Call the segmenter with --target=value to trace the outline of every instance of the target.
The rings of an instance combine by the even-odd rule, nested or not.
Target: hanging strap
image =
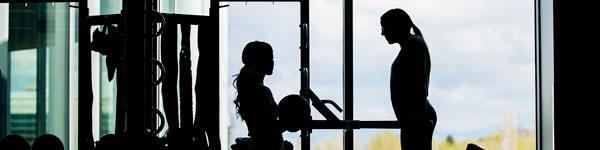
[[[165,27],[165,31],[161,36],[161,60],[164,66],[166,72],[164,81],[163,81],[161,90],[162,90],[163,103],[166,119],[170,129],[175,129],[179,128],[178,109],[177,81],[178,77],[177,47],[177,24],[170,23]]]
[[[180,89],[180,108],[181,128],[186,132],[185,130],[190,129],[193,124],[192,101],[192,77],[190,53],[190,24],[181,24],[181,28],[182,38],[181,44],[182,48],[180,54],[180,83],[179,87]]]

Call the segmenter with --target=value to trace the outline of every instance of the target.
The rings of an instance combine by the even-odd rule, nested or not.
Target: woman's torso
[[[282,142],[283,139],[281,134],[282,134],[277,118],[278,114],[277,105],[275,101],[269,88],[265,86],[261,85],[257,85],[253,87],[249,87],[249,91],[242,93],[237,93],[245,96],[244,100],[240,102],[241,107],[243,107],[245,115],[244,114],[244,119],[248,128],[249,134],[253,141],[254,145],[260,145],[264,146],[273,145],[276,143]]]
[[[414,111],[414,102],[418,101],[418,99],[427,99],[431,65],[429,53],[428,49],[423,39],[419,36],[411,36],[406,42],[413,42],[404,46],[394,61],[391,68],[390,87],[392,103],[397,117],[408,114],[407,111]],[[416,94],[422,85],[414,84],[416,79],[415,79],[414,75],[419,73],[412,71],[418,70],[417,71],[425,69],[425,96]],[[421,67],[417,69],[414,67]],[[414,66],[416,65],[422,65],[420,66]]]

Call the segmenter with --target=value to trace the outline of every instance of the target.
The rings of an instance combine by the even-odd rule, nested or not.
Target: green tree
[[[455,142],[454,137],[453,139],[452,135],[448,135],[446,139],[446,142],[451,145],[453,145]]]

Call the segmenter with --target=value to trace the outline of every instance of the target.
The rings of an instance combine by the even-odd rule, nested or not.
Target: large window
[[[405,1],[379,0],[375,1],[355,0],[353,9],[354,59],[354,120],[396,120],[390,101],[389,85],[390,67],[401,48],[397,45],[389,45],[381,35],[380,16],[385,12],[393,8],[401,8],[406,10],[423,33],[431,54],[432,64],[429,99],[437,111],[438,121],[434,134],[433,147],[437,149],[464,149],[468,143],[475,143],[487,149],[536,149],[535,98],[535,41],[533,1],[503,1],[499,0],[485,1],[458,0],[452,1]],[[299,61],[295,59],[281,58],[291,54],[298,56],[298,40],[288,41],[286,37],[290,35],[297,35],[297,14],[291,13],[300,11],[286,3],[252,3],[230,4],[230,33],[229,44],[230,76],[239,72],[241,50],[246,43],[253,40],[262,40],[275,45],[292,45],[291,50],[275,47],[275,73],[264,81],[267,86],[272,87],[275,96],[297,93],[299,78],[288,80],[289,74],[298,74],[298,65],[289,63]],[[343,106],[342,90],[343,86],[342,34],[343,28],[342,1],[336,0],[310,1],[310,42],[311,88],[320,98],[333,100]],[[399,142],[401,129],[361,129],[355,131],[354,144],[355,149],[391,148],[400,146],[395,142],[377,142],[386,140]],[[342,130],[313,130],[311,137],[311,149],[340,149],[342,145]],[[240,121],[232,121],[232,135],[246,134],[245,124]],[[312,110],[313,119],[324,119],[318,112]],[[299,137],[292,136],[284,136],[294,143]],[[235,90],[230,89],[230,101],[234,99]],[[334,112],[341,119],[343,114]],[[276,13],[271,12],[286,8]]]
[[[436,110],[438,120],[434,133],[433,148],[446,149],[464,149],[468,143],[475,143],[487,149],[535,149],[536,131],[535,114],[535,58],[534,1],[498,0],[434,0],[428,1],[354,0],[354,84],[355,118],[361,120],[396,120],[390,101],[389,85],[390,67],[401,48],[398,44],[389,45],[381,34],[380,16],[392,8],[403,8],[410,16],[414,24],[423,32],[431,57],[431,75],[428,98]],[[388,131],[368,130],[358,130],[354,143],[360,143],[365,136],[376,138]],[[400,130],[390,130],[399,137]]]
[[[75,11],[69,8],[69,3],[11,3],[9,4],[0,4],[3,8],[0,12],[3,24],[8,25],[0,28],[1,50],[4,58],[2,63],[7,65],[2,67],[3,85],[6,85],[7,97],[1,98],[3,104],[7,104],[8,115],[6,114],[8,122],[5,134],[18,134],[24,136],[31,144],[37,136],[44,134],[53,134],[62,139],[64,144],[68,145],[69,133],[69,61],[69,53],[73,51],[70,46],[73,42],[70,32],[75,32],[70,17]]]
[[[298,94],[300,87],[300,75],[298,69],[300,66],[300,49],[299,51],[300,36],[300,3],[275,3],[265,2],[263,3],[229,3],[228,12],[229,20],[228,30],[229,38],[226,40],[228,44],[228,73],[225,77],[228,81],[228,97],[222,100],[229,104],[229,114],[223,118],[231,121],[229,140],[232,143],[236,137],[246,137],[248,133],[245,122],[242,122],[237,114],[233,101],[236,95],[236,91],[233,86],[233,75],[238,74],[243,65],[241,58],[242,50],[247,43],[254,41],[263,41],[269,43],[273,48],[275,65],[273,75],[265,77],[265,85],[271,88],[276,102],[279,102],[284,96],[294,93]],[[284,133],[285,138],[291,141],[296,147],[300,145],[299,133]]]
[[[536,127],[536,86],[545,85],[543,98],[552,99],[552,75],[536,85],[535,20],[534,1],[504,0],[440,0],[418,1],[374,0],[354,0],[353,17],[353,104],[355,120],[395,120],[389,96],[389,80],[391,64],[402,47],[389,45],[381,35],[379,17],[390,8],[402,8],[408,12],[416,26],[420,28],[429,47],[432,63],[429,98],[438,113],[438,122],[434,132],[433,149],[464,149],[467,143],[475,143],[487,149],[534,149],[543,143],[535,143],[541,131],[541,123],[550,126],[542,131],[552,133],[552,115],[540,116]],[[55,2],[51,3],[0,3],[0,137],[11,134],[23,135],[31,144],[38,135],[49,133],[57,135],[64,142],[65,148],[77,148],[77,70],[78,25],[77,3]],[[300,93],[300,4],[296,2],[233,2],[220,4],[229,6],[221,9],[221,69],[220,76],[221,82],[220,123],[222,148],[228,148],[237,137],[247,136],[246,126],[236,114],[232,102],[236,95],[232,83],[234,74],[238,73],[241,66],[241,51],[248,42],[257,40],[269,43],[274,47],[275,70],[273,75],[265,78],[265,84],[271,88],[277,103],[286,95]],[[310,0],[310,87],[321,99],[330,99],[344,108],[343,82],[343,0]],[[92,52],[92,74],[94,95],[93,114],[93,131],[95,140],[115,132],[116,106],[116,80],[109,82],[105,56]],[[354,149],[399,149],[400,129],[359,129],[354,131]],[[159,12],[195,15],[208,15],[209,0],[163,0],[158,3]],[[343,130],[313,130],[311,134],[310,149],[343,149]],[[123,0],[89,0],[90,15],[120,14]],[[191,42],[193,75],[196,73],[198,26],[192,26]],[[285,132],[283,137],[300,149],[300,133]],[[538,108],[544,107],[545,114],[552,114],[552,101],[538,101]],[[544,59],[544,75],[552,74],[552,59]],[[313,120],[324,120],[323,116],[311,106]],[[553,135],[545,134],[545,144],[550,143]],[[158,105],[162,111],[162,101],[159,86]],[[544,53],[543,58],[552,58],[551,53]],[[333,111],[338,118],[343,119],[343,114]],[[543,24],[552,24],[552,20],[543,20]],[[551,7],[544,11],[551,12]]]

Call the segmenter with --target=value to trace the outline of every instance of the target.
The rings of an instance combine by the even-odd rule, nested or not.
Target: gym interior
[[[416,2],[385,0],[159,0],[0,0],[0,139],[18,136],[26,141],[27,149],[41,149],[34,141],[46,139],[57,140],[60,148],[77,150],[108,149],[249,149],[248,128],[233,104],[237,94],[234,80],[242,67],[242,51],[247,43],[255,41],[268,42],[273,48],[274,72],[265,78],[265,85],[271,89],[273,99],[292,113],[294,129],[288,128],[282,134],[287,149],[301,150],[320,149],[400,149],[402,123],[398,123],[391,105],[389,87],[390,67],[400,48],[386,44],[380,20],[383,13],[394,8],[405,8],[422,31],[431,52],[432,68],[429,99],[437,110],[438,124],[433,132],[432,149],[473,149],[470,145],[485,149],[561,149],[571,145],[560,138],[572,133],[563,130],[573,120],[568,112],[576,106],[567,97],[572,79],[565,76],[576,69],[570,68],[576,56],[567,54],[568,43],[574,41],[563,36],[568,28],[574,6],[550,0],[504,2],[500,0],[479,1],[465,0]],[[284,102],[284,97],[297,94],[303,103],[288,102]]]

